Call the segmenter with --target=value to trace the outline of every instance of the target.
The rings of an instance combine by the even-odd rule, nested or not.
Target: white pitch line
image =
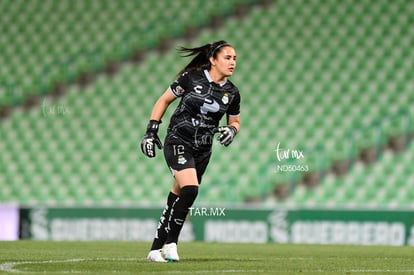
[[[137,261],[146,261],[146,258],[75,258],[77,259],[55,260],[31,261],[11,262],[7,262],[0,264],[0,271],[12,273],[34,273],[30,271],[23,271],[16,268],[20,265],[41,264],[71,263],[72,262],[101,261],[122,261],[126,262]],[[150,273],[155,274],[159,273],[166,274],[172,274],[189,273],[193,274],[212,273],[220,272],[221,273],[259,273],[270,272],[267,270],[244,270],[228,269],[226,270],[212,270],[180,271],[176,270],[170,271],[145,271],[145,273]],[[302,270],[302,272],[324,273],[329,272],[354,273],[399,273],[403,272],[408,273],[414,273],[414,269],[401,270],[379,269],[367,269],[331,270],[324,270],[317,269],[313,270]],[[290,260],[307,260],[313,257],[288,257],[284,258],[282,257],[279,259]],[[257,258],[241,259],[235,258],[234,260],[248,260],[252,261],[257,260],[262,260],[265,258]],[[79,273],[76,271],[62,271],[59,273]],[[292,273],[297,271],[280,271],[280,273]],[[277,260],[280,258],[272,258]],[[55,273],[55,271],[51,271],[51,273]],[[46,271],[45,274],[50,273]]]
[[[29,271],[23,271],[15,268],[20,265],[41,264],[47,264],[66,263],[75,262],[96,261],[135,261],[145,259],[145,258],[140,259],[134,258],[79,258],[77,259],[55,260],[33,261],[11,262],[7,262],[0,264],[0,271],[3,271],[11,273],[32,273]]]
[[[32,273],[19,270],[14,268],[19,265],[30,264],[47,264],[52,263],[52,264],[56,263],[60,263],[77,262],[85,261],[85,259],[68,259],[66,260],[57,260],[37,261],[33,261],[13,262],[7,262],[0,264],[0,271],[3,271],[11,273]]]

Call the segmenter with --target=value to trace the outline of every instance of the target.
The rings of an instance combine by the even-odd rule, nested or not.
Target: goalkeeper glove
[[[217,132],[221,133],[220,134],[217,140],[223,145],[227,147],[227,146],[231,144],[234,138],[237,133],[237,129],[233,126],[227,125],[229,126],[222,126],[218,127]]]
[[[146,132],[141,142],[141,149],[144,154],[148,157],[152,158],[156,156],[155,150],[155,146],[156,144],[159,149],[162,149],[162,144],[158,136],[158,131],[159,125],[161,122],[154,120],[150,120],[148,124]]]

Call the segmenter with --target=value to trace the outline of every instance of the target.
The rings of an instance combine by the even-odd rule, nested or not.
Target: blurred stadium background
[[[232,79],[240,88],[242,96],[242,130],[230,148],[214,147],[213,158],[204,178],[198,203],[274,207],[302,207],[414,209],[414,148],[412,144],[414,124],[414,18],[414,2],[410,0],[204,0],[146,1],[0,0],[0,203],[27,206],[162,206],[172,181],[162,155],[150,160],[141,155],[139,147],[153,103],[175,78],[175,74],[189,61],[177,55],[176,48],[181,45],[195,46],[223,39],[234,45],[238,55],[238,67]],[[277,159],[277,147],[302,152],[302,158]],[[173,105],[165,116],[160,133],[164,136]]]

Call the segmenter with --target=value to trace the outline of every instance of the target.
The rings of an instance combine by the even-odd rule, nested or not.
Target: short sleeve
[[[188,73],[186,72],[185,72],[177,78],[170,86],[170,89],[174,96],[177,97],[181,97],[185,92],[188,87],[189,79]]]
[[[227,111],[227,115],[232,116],[239,116],[240,114],[240,104],[241,100],[240,93],[237,91],[235,94],[234,98],[229,106],[228,110]]]

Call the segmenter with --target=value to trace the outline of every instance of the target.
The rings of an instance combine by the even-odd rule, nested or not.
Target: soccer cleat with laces
[[[169,262],[177,262],[179,261],[179,257],[177,251],[177,247],[176,243],[165,244],[162,250],[162,254],[166,261],[167,260]]]
[[[164,259],[162,255],[161,249],[157,250],[151,250],[148,255],[147,257],[147,261],[154,262],[166,262],[168,261]]]

